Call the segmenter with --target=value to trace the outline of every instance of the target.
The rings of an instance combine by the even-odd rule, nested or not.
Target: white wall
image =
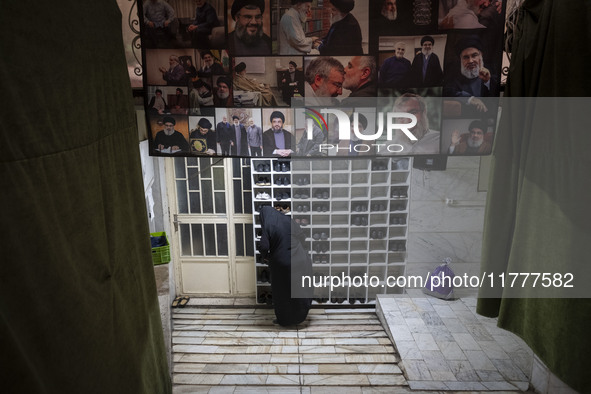
[[[480,157],[448,157],[447,171],[425,171],[413,169],[411,183],[411,195],[407,249],[408,253],[406,275],[420,275],[424,277],[438,265],[447,256],[453,260],[450,266],[456,275],[467,273],[471,275],[478,275],[480,267],[486,192],[478,192]],[[446,199],[454,200],[457,204],[447,205]]]

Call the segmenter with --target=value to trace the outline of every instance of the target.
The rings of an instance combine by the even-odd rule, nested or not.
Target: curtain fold
[[[574,282],[580,288],[588,288],[589,254],[586,247],[591,239],[591,186],[589,149],[591,144],[588,122],[589,100],[572,98],[588,96],[591,91],[591,78],[588,69],[591,59],[591,2],[574,0],[559,1],[541,0],[524,0],[518,25],[514,33],[511,64],[506,93],[510,100],[504,100],[503,111],[494,147],[485,221],[482,258],[482,272],[581,272]],[[581,392],[591,392],[591,382],[588,378],[590,341],[587,329],[591,322],[591,298],[510,298],[506,296],[478,299],[477,312],[486,316],[498,316],[499,326],[521,336],[552,372],[573,388]],[[545,97],[549,99],[516,99],[520,97]]]
[[[4,208],[0,220],[2,231],[2,261],[0,271],[0,361],[3,366],[2,392],[11,393],[171,393],[171,389],[152,262],[133,103],[122,42],[121,15],[115,1],[89,1],[40,2],[26,0],[4,4],[0,19],[0,87],[5,99],[0,107],[3,131],[0,135],[0,202]]]

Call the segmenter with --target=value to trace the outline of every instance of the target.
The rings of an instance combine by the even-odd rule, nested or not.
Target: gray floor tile
[[[388,303],[394,303],[398,306],[384,305],[385,300],[380,297],[380,307],[390,311],[401,310],[403,319],[389,320],[387,315],[383,316],[399,354],[411,388],[417,390],[463,391],[468,390],[484,391],[493,390],[519,390],[511,382],[523,383],[521,387],[528,381],[527,374],[523,372],[532,366],[532,354],[525,350],[524,343],[511,333],[496,327],[496,319],[485,318],[475,313],[476,299],[448,301],[430,298],[411,299],[405,298],[387,299]],[[450,383],[444,388],[442,382]],[[409,331],[414,341],[409,340]],[[416,317],[418,312],[420,320]]]
[[[510,358],[509,356],[496,341],[492,340],[493,341],[477,341],[480,347],[491,360],[509,360]]]
[[[433,305],[433,307],[435,311],[440,318],[452,318],[456,317],[458,312],[457,312],[453,310],[447,305]]]
[[[483,370],[475,370],[480,379],[479,380],[483,382],[487,381],[494,382],[504,382],[505,378],[497,371]]]
[[[459,346],[455,341],[438,341],[437,343],[439,348],[443,355],[446,360],[467,360],[467,357]]]
[[[466,328],[468,331],[476,341],[480,342],[481,341],[493,341],[494,339],[490,334],[484,327],[482,324],[478,323],[467,323],[469,324],[465,324]]]
[[[508,381],[529,381],[528,377],[523,373],[521,371],[511,360],[491,360],[491,361],[504,378]]]
[[[448,363],[452,372],[458,381],[470,382],[473,381],[481,381],[480,376],[476,372],[470,363],[466,360],[460,360],[456,361],[451,359]]]
[[[424,312],[420,312],[421,317],[427,326],[442,326],[444,325],[443,321],[439,315],[434,311],[426,311]]]
[[[471,334],[467,333],[451,333],[455,340],[463,351],[481,351],[481,349],[477,342],[474,339]]]
[[[490,359],[486,355],[483,351],[477,350],[466,350],[464,351],[469,361],[475,370],[480,371],[497,371],[497,369]]]
[[[406,360],[401,362],[402,364],[409,382],[418,380],[429,381],[433,380],[426,363],[422,360]]]
[[[445,325],[441,326],[433,326],[429,327],[429,330],[433,337],[437,343],[442,342],[456,341],[455,340],[452,334],[449,330]]]
[[[430,333],[412,333],[418,348],[422,351],[428,351],[439,350],[439,348],[433,337]]]
[[[404,324],[395,324],[390,326],[390,329],[392,334],[396,339],[397,340],[409,340],[414,341],[414,339],[408,325]]]
[[[416,342],[414,340],[408,341],[404,341],[398,340],[400,341],[396,341],[396,347],[400,356],[402,360],[422,360],[423,357],[418,347]]]

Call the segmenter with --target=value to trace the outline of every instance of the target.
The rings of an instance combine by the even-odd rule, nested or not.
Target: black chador
[[[287,216],[270,206],[261,208],[260,217],[262,232],[259,250],[264,258],[268,258],[271,274],[272,299],[278,325],[286,326],[298,324],[306,319],[311,303],[311,289],[302,289],[302,276],[312,276],[312,264],[309,256],[303,245],[305,237],[300,226]]]

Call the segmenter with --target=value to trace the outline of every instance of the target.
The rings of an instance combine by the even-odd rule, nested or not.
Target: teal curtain
[[[0,14],[0,81],[2,132],[0,136],[0,200],[3,211],[1,215],[0,312],[0,358],[3,393],[170,393],[171,389],[158,304],[145,208],[135,118],[121,35],[121,15],[115,1],[42,1],[21,0],[4,2]]]
[[[591,177],[589,173],[591,166],[591,135],[588,118],[590,99],[571,99],[591,94],[591,75],[588,68],[591,63],[591,2],[578,0],[524,0],[513,42],[511,64],[506,94],[510,97],[552,97],[556,99],[505,101],[500,127],[495,140],[485,222],[482,262],[482,270],[488,272],[578,272],[574,284],[589,293],[589,244],[591,240]],[[591,392],[589,352],[590,348],[591,302],[589,298],[510,298],[504,294],[497,298],[479,298],[477,311],[486,316],[498,316],[499,326],[518,334],[559,378],[580,392]]]

